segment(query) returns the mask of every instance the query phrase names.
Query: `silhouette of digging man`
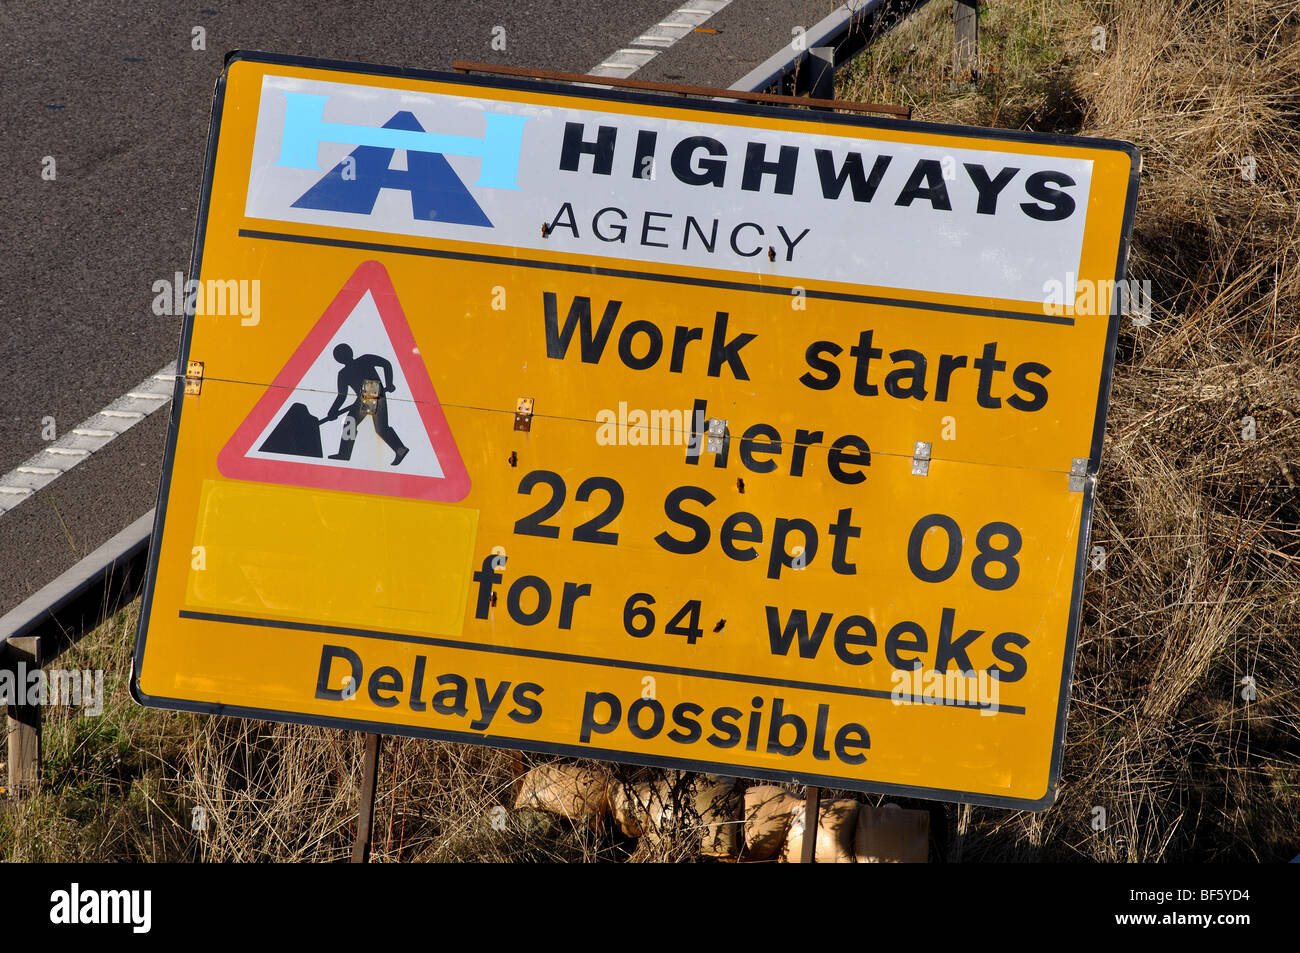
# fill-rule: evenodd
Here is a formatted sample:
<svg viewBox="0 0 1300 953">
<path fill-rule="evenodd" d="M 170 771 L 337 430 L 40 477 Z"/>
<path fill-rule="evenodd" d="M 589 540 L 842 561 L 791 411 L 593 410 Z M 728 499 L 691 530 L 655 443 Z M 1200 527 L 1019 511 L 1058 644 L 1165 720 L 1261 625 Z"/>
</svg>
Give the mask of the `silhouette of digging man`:
<svg viewBox="0 0 1300 953">
<path fill-rule="evenodd" d="M 320 424 L 331 422 L 345 413 L 352 422 L 352 426 L 345 425 L 338 453 L 329 455 L 329 459 L 349 461 L 363 415 L 372 414 L 375 432 L 396 453 L 391 465 L 397 466 L 409 452 L 394 430 L 389 426 L 385 394 L 395 391 L 391 362 L 371 353 L 354 358 L 352 348 L 342 343 L 333 348 L 333 357 L 344 366 L 339 372 L 337 382 L 338 394 L 326 417 L 321 419 Z M 355 401 L 345 409 L 349 389 L 357 394 Z M 379 384 L 381 367 L 386 384 L 381 392 Z M 367 403 L 373 403 L 373 408 L 367 407 Z"/>
</svg>

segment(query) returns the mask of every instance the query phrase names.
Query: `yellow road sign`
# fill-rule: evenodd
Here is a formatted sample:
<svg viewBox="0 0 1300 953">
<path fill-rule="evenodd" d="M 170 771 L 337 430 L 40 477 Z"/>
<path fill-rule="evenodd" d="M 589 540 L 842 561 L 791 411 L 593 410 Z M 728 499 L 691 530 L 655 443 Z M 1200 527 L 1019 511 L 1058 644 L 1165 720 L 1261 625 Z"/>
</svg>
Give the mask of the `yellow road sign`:
<svg viewBox="0 0 1300 953">
<path fill-rule="evenodd" d="M 132 682 L 136 699 L 154 705 L 1024 808 L 1049 806 L 1058 776 L 1097 468 L 1139 167 L 1128 143 L 926 125 L 246 54 L 231 57 L 218 88 L 192 279 L 174 292 L 186 317 L 180 364 L 198 369 L 178 384 Z"/>
</svg>

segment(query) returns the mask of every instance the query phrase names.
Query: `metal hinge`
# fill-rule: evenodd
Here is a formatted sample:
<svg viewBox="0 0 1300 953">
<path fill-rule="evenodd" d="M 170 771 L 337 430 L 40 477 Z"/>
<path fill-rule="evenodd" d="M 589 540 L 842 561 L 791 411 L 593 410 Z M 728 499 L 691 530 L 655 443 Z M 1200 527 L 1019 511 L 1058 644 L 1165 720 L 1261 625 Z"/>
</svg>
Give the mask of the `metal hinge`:
<svg viewBox="0 0 1300 953">
<path fill-rule="evenodd" d="M 912 460 L 912 475 L 927 476 L 929 468 L 931 455 L 931 442 L 916 441 L 914 445 L 914 454 Z"/>
<path fill-rule="evenodd" d="M 1068 487 L 1069 492 L 1082 492 L 1084 488 L 1087 472 L 1087 466 L 1088 462 L 1087 458 L 1072 458 Z"/>
<path fill-rule="evenodd" d="M 204 362 L 189 360 L 187 364 L 184 394 L 189 395 L 197 395 L 201 393 L 204 374 Z"/>
<path fill-rule="evenodd" d="M 530 397 L 521 397 L 517 400 L 513 426 L 515 431 L 530 432 L 533 413 L 534 399 Z"/>
<path fill-rule="evenodd" d="M 728 420 L 711 418 L 706 421 L 707 430 L 706 435 L 706 452 L 718 454 L 723 452 L 728 435 Z"/>
</svg>

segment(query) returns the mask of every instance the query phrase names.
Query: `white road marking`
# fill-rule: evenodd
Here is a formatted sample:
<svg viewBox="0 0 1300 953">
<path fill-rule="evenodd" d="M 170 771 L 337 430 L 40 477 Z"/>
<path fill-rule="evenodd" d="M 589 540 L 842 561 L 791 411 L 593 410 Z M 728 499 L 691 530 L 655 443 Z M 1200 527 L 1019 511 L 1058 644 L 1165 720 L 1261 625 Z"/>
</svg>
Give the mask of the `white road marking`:
<svg viewBox="0 0 1300 953">
<path fill-rule="evenodd" d="M 101 449 L 118 436 L 170 402 L 175 379 L 176 365 L 173 361 L 97 413 L 86 419 L 10 472 L 0 477 L 0 514 L 5 513 Z"/>
<path fill-rule="evenodd" d="M 589 71 L 590 75 L 625 78 L 633 74 L 661 52 L 671 46 L 727 6 L 733 0 L 693 0 L 669 14 L 665 19 L 632 41 L 629 47 L 617 50 Z"/>
</svg>

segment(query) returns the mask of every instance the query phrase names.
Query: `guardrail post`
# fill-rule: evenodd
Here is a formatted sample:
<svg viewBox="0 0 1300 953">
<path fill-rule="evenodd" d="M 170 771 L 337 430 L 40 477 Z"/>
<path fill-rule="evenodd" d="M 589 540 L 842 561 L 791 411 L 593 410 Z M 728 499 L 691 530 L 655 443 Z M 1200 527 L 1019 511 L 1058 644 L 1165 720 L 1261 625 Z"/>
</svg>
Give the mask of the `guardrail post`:
<svg viewBox="0 0 1300 953">
<path fill-rule="evenodd" d="M 954 39 L 953 82 L 973 82 L 978 79 L 978 0 L 954 0 L 953 7 Z"/>
<path fill-rule="evenodd" d="M 8 788 L 11 794 L 18 797 L 30 796 L 38 790 L 40 771 L 41 705 L 25 705 L 30 674 L 39 670 L 41 663 L 40 637 L 28 636 L 9 639 L 0 643 L 0 672 L 11 672 L 11 678 L 0 679 L 0 685 L 11 684 L 13 692 L 6 715 L 7 757 L 8 761 Z"/>
<path fill-rule="evenodd" d="M 809 85 L 811 98 L 830 100 L 835 98 L 835 48 L 831 46 L 818 46 L 809 48 L 809 66 L 810 70 Z"/>
</svg>

